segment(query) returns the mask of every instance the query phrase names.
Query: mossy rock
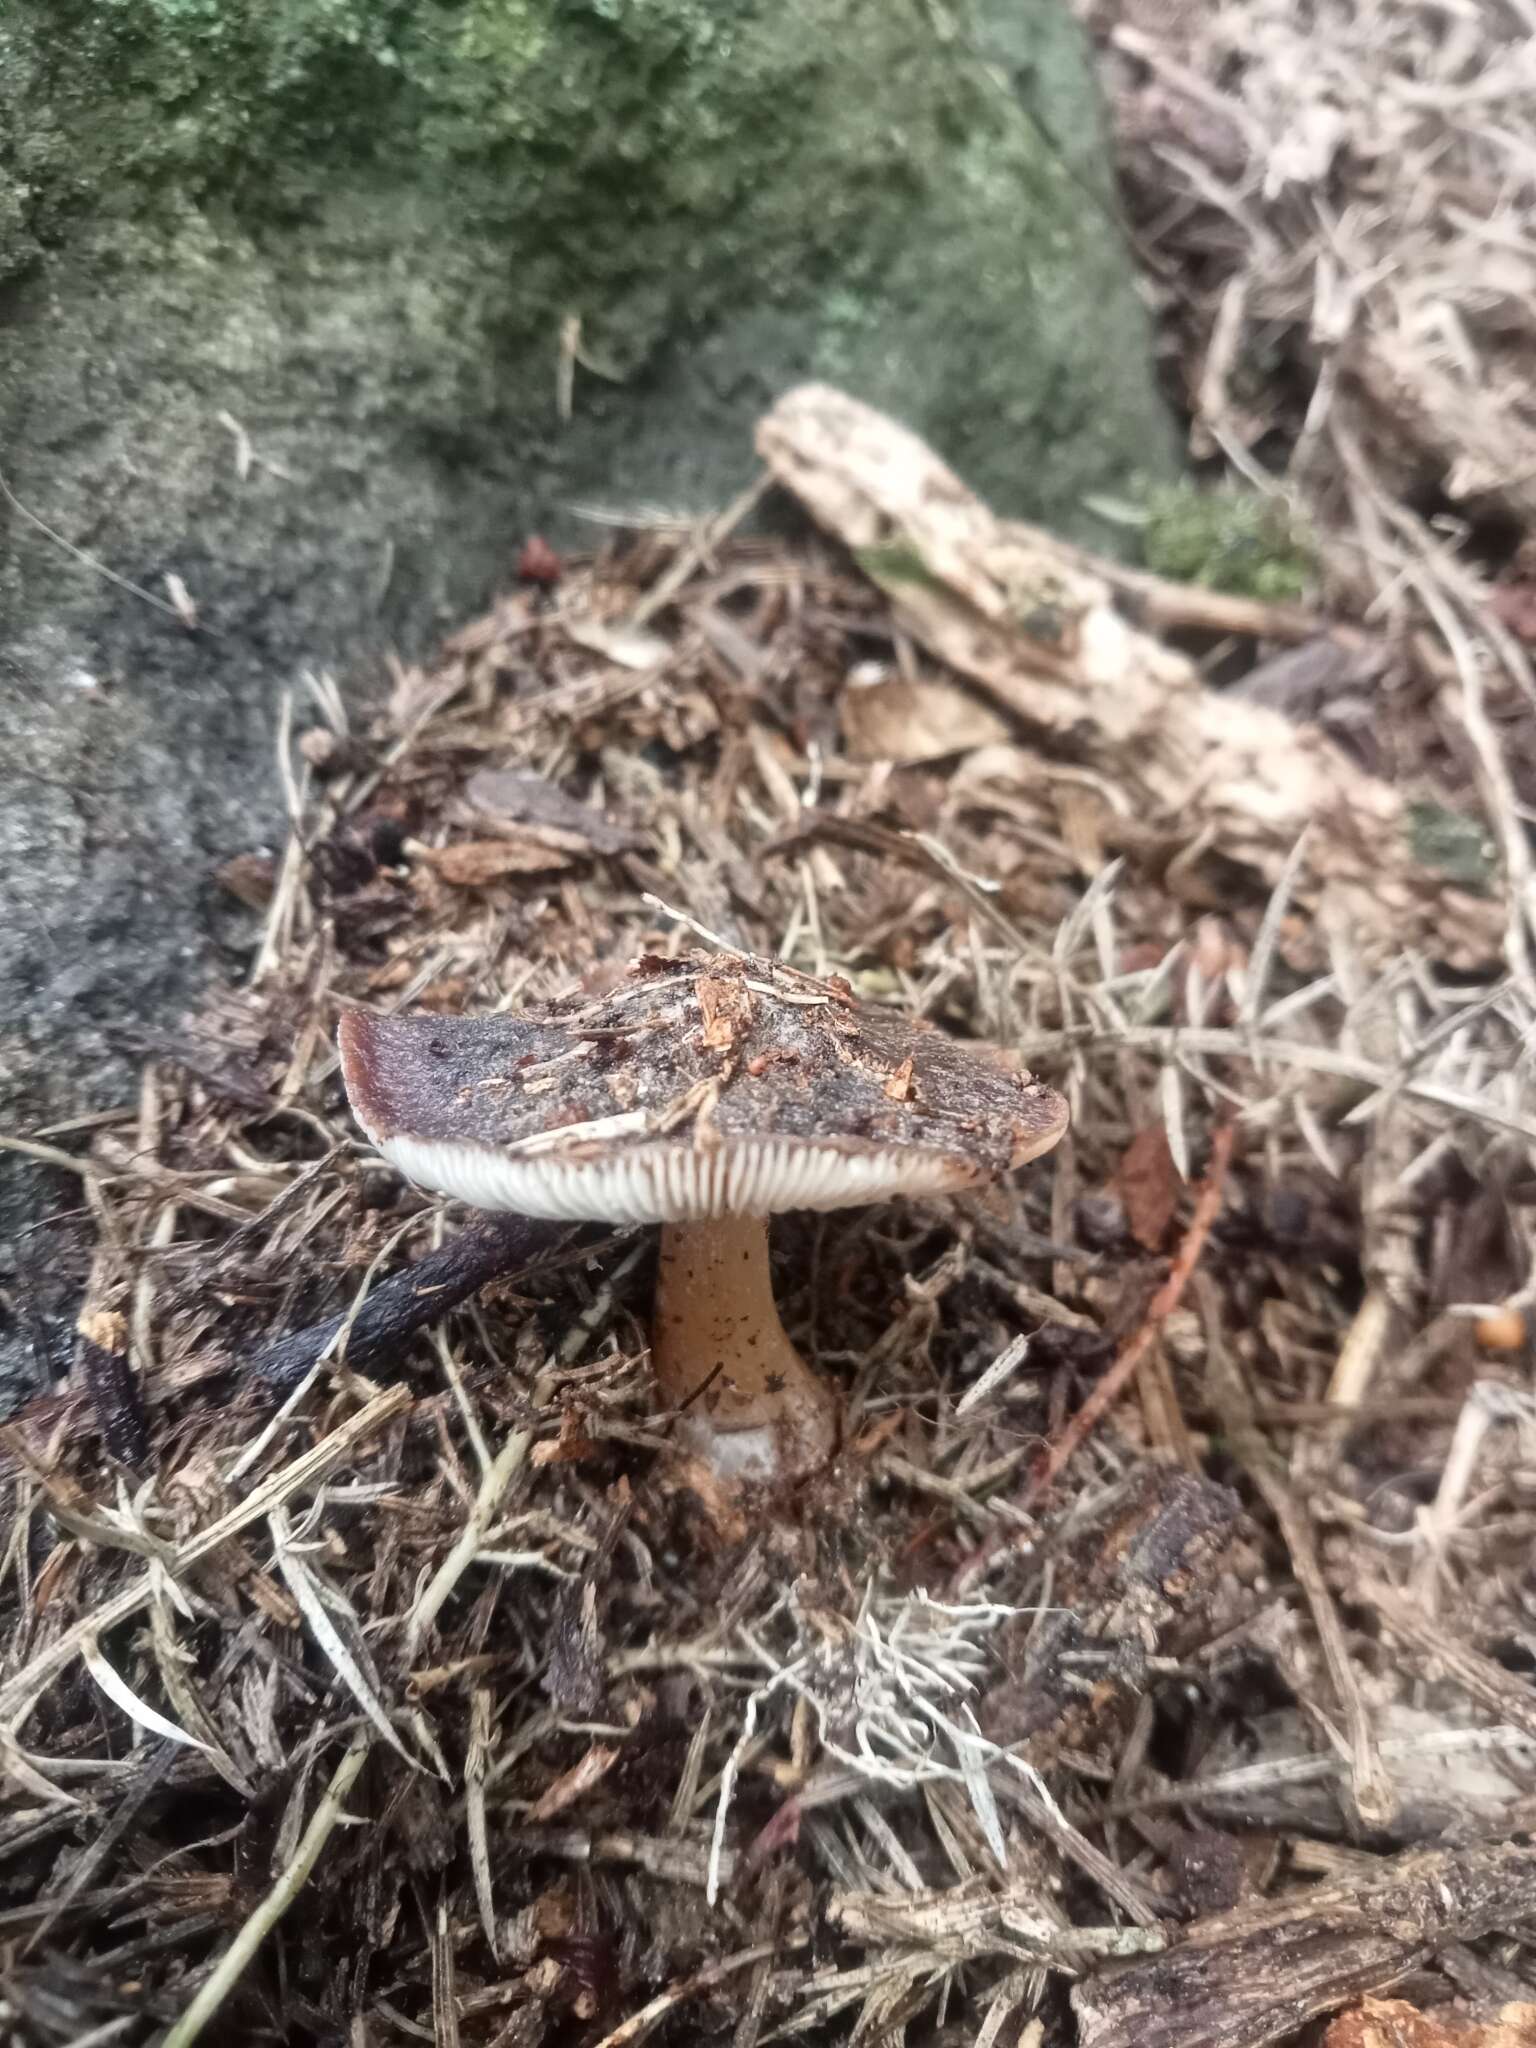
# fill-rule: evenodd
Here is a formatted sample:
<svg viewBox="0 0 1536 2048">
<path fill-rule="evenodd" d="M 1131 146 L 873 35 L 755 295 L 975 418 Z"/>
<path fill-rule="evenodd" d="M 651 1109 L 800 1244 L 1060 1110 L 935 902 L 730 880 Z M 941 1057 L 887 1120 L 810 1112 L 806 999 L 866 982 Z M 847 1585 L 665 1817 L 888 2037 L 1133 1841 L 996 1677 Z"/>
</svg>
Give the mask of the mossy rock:
<svg viewBox="0 0 1536 2048">
<path fill-rule="evenodd" d="M 182 336 L 207 363 L 187 287 L 222 325 L 230 299 L 278 330 L 258 364 L 228 345 L 229 398 L 301 414 L 306 446 L 328 427 L 340 379 L 376 394 L 379 451 L 412 434 L 482 476 L 517 465 L 533 505 L 573 479 L 622 492 L 654 473 L 696 507 L 748 471 L 750 416 L 791 377 L 816 374 L 902 413 L 1001 506 L 1085 529 L 1083 497 L 1120 479 L 1128 463 L 1168 472 L 1172 443 L 1151 386 L 1144 333 L 1097 148 L 1097 109 L 1073 26 L 1055 2 L 927 5 L 925 0 L 14 0 L 0 27 L 0 87 L 9 117 L 0 146 L 0 279 L 44 270 L 22 293 L 112 300 L 135 334 L 163 328 L 155 355 L 171 368 Z M 585 357 L 622 381 L 578 375 L 576 419 L 564 431 L 553 409 L 558 335 L 577 315 Z"/>
</svg>

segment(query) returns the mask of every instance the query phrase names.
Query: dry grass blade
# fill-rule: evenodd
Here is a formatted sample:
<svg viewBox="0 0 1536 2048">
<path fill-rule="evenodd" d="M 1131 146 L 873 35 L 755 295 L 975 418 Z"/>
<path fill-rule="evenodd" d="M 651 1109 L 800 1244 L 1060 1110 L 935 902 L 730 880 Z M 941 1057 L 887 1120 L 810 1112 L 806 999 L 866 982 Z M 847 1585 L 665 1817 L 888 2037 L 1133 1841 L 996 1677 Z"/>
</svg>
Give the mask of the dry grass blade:
<svg viewBox="0 0 1536 2048">
<path fill-rule="evenodd" d="M 500 1945 L 495 1912 L 485 1790 L 491 1734 L 492 1699 L 486 1688 L 476 1687 L 472 1699 L 470 1745 L 465 1764 L 465 1817 L 475 1895 L 487 1944 L 493 1956 L 498 1956 Z"/>
<path fill-rule="evenodd" d="M 195 1995 L 185 2011 L 166 2034 L 161 2048 L 191 2048 L 217 2015 L 266 1938 L 301 1895 L 331 1835 L 344 1816 L 344 1803 L 369 1754 L 369 1739 L 361 1731 L 352 1738 L 308 1824 L 292 1858 Z"/>
<path fill-rule="evenodd" d="M 81 1658 L 92 1678 L 106 1696 L 138 1725 L 151 1733 L 173 1742 L 208 1754 L 209 1746 L 172 1722 L 137 1695 L 106 1658 L 94 1636 L 89 1636 L 81 1644 Z"/>
<path fill-rule="evenodd" d="M 175 1548 L 164 1569 L 179 1578 L 240 1531 L 347 1460 L 378 1428 L 412 1404 L 408 1389 L 397 1388 L 377 1396 L 313 1448 L 256 1487 L 246 1499 Z M 44 1689 L 92 1642 L 143 1608 L 152 1597 L 156 1582 L 152 1573 L 146 1573 L 107 1599 L 96 1611 L 73 1624 L 0 1686 L 0 1716 L 13 1730 L 20 1725 Z"/>
<path fill-rule="evenodd" d="M 507 1490 L 525 1464 L 533 1436 L 531 1429 L 513 1430 L 483 1476 L 461 1534 L 435 1574 L 423 1588 L 405 1623 L 406 1654 L 413 1657 L 464 1573 L 477 1558 Z"/>
<path fill-rule="evenodd" d="M 296 1549 L 292 1528 L 285 1510 L 277 1506 L 268 1517 L 278 1569 L 295 1600 L 315 1640 L 338 1677 L 382 1739 L 413 1768 L 418 1768 L 395 1731 L 381 1698 L 379 1677 L 364 1643 L 357 1617 L 331 1586 L 327 1586 Z"/>
</svg>

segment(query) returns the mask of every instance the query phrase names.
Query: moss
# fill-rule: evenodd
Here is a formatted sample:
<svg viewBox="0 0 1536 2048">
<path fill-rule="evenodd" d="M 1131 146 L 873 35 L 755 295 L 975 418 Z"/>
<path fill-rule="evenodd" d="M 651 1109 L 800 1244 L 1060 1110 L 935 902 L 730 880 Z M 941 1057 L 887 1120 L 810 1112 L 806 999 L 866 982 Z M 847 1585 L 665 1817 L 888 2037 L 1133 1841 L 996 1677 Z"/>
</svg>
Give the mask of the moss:
<svg viewBox="0 0 1536 2048">
<path fill-rule="evenodd" d="M 51 308 L 27 361 L 0 362 L 0 430 L 35 448 L 56 514 L 100 495 L 96 461 L 133 478 L 126 546 L 150 556 L 204 498 L 210 420 L 235 411 L 293 467 L 379 482 L 379 504 L 348 495 L 346 535 L 317 500 L 305 551 L 339 557 L 387 518 L 400 530 L 390 592 L 407 587 L 405 552 L 476 491 L 559 535 L 568 502 L 662 502 L 689 512 L 729 499 L 751 476 L 751 425 L 779 389 L 806 376 L 841 382 L 923 432 L 997 506 L 1103 541 L 1083 502 L 1137 465 L 1173 469 L 1171 438 L 1151 390 L 1145 330 L 1117 235 L 1023 98 L 1025 56 L 1037 53 L 1055 125 L 1081 142 L 1097 118 L 1076 31 L 1056 0 L 952 0 L 940 16 L 925 0 L 0 0 L 0 278 L 44 261 L 27 303 Z M 555 415 L 557 337 L 578 315 L 584 358 L 614 377 L 578 370 L 573 418 Z M 99 441 L 104 351 L 117 367 L 108 440 Z M 47 461 L 49 440 L 98 451 L 77 471 Z M 248 547 L 249 505 L 224 540 Z"/>
<path fill-rule="evenodd" d="M 1305 595 L 1314 577 L 1314 555 L 1309 541 L 1281 500 L 1233 485 L 1207 489 L 1186 481 L 1153 490 L 1145 500 L 1142 540 L 1145 565 L 1156 574 L 1274 603 L 1298 601 Z"/>
<path fill-rule="evenodd" d="M 873 581 L 886 587 L 908 585 L 937 589 L 941 587 L 915 548 L 904 542 L 897 541 L 853 550 L 855 561 Z"/>
<path fill-rule="evenodd" d="M 1475 894 L 1490 895 L 1497 871 L 1496 855 L 1483 820 L 1428 801 L 1414 801 L 1408 805 L 1409 838 L 1414 857 L 1426 867 Z"/>
<path fill-rule="evenodd" d="M 985 0 L 961 0 L 946 37 L 922 0 L 9 0 L 0 29 L 0 167 L 0 277 L 71 235 L 75 216 L 105 209 L 176 232 L 188 203 L 229 224 L 237 244 L 319 224 L 365 190 L 385 209 L 391 187 L 413 215 L 437 205 L 451 238 L 506 285 L 481 344 L 504 356 L 547 337 L 574 310 L 589 350 L 624 376 L 643 372 L 662 344 L 752 309 L 791 308 L 814 323 L 816 344 L 798 365 L 912 416 L 911 389 L 926 390 L 919 425 L 1007 507 L 1080 517 L 1081 498 L 1123 461 L 1127 414 L 1141 413 L 1151 468 L 1169 451 L 1145 387 L 1139 315 L 1129 303 L 1121 248 L 1031 114 L 969 50 L 988 15 L 1008 16 L 1008 46 L 1043 50 L 1067 130 L 1091 134 L 1095 119 L 1069 23 L 1047 11 L 1027 28 Z M 1058 455 L 1049 470 L 1026 460 L 1043 441 Z M 1087 358 L 1073 337 L 1092 327 L 1099 339 Z M 1076 66 L 1081 105 L 1061 100 Z"/>
</svg>

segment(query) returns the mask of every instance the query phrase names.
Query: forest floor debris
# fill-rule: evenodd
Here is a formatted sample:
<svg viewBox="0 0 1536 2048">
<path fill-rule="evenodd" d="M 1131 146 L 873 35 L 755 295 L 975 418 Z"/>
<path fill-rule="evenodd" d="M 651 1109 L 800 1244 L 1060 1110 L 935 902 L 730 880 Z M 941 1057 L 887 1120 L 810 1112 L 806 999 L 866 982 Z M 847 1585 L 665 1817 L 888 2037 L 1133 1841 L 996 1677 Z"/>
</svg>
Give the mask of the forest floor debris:
<svg viewBox="0 0 1536 2048">
<path fill-rule="evenodd" d="M 1536 1204 L 1529 824 L 1536 798 L 1524 616 L 1523 389 L 1504 347 L 1530 306 L 1515 200 L 1536 148 L 1508 96 L 1536 46 L 1527 8 L 1326 5 L 1299 61 L 1286 6 L 1083 0 L 1115 83 L 1127 192 L 1202 442 L 1323 537 L 1314 602 L 1236 599 L 1071 559 L 1050 602 L 1064 624 L 1073 592 L 1184 704 L 1267 702 L 1266 729 L 1410 814 L 1485 819 L 1493 858 L 1437 870 L 1445 833 L 1411 843 L 1403 931 L 1328 900 L 1322 830 L 1254 830 L 1082 709 L 1091 675 L 1054 639 L 1058 716 L 1038 691 L 1042 619 L 993 621 L 983 660 L 955 639 L 953 596 L 978 561 L 934 528 L 842 535 L 742 539 L 754 491 L 700 533 L 615 528 L 588 559 L 525 545 L 524 578 L 360 720 L 327 677 L 288 704 L 279 741 L 291 834 L 223 878 L 263 919 L 248 977 L 157 1048 L 121 1117 L 8 1141 L 50 1158 L 68 1195 L 34 1242 L 39 1345 L 58 1298 L 83 1369 L 0 1431 L 9 1513 L 0 1560 L 0 2010 L 26 2044 L 458 2040 L 470 2048 L 625 2048 L 646 2038 L 1020 2044 L 1275 2041 L 1330 2010 L 1364 2040 L 1401 2021 L 1503 2042 L 1532 1993 Z M 1073 1099 L 1075 1127 L 1056 1159 L 983 1196 L 777 1223 L 780 1302 L 795 1339 L 846 1396 L 843 1455 L 774 1516 L 701 1495 L 673 1454 L 645 1359 L 652 1233 L 472 1224 L 415 1194 L 371 1155 L 346 1116 L 332 1044 L 339 1002 L 451 1011 L 509 1006 L 716 939 L 1016 1051 Z M 1403 160 L 1446 170 L 1402 221 Z M 1365 725 L 1331 720 L 1319 674 L 1366 702 Z M 974 543 L 990 514 L 950 501 Z"/>
</svg>

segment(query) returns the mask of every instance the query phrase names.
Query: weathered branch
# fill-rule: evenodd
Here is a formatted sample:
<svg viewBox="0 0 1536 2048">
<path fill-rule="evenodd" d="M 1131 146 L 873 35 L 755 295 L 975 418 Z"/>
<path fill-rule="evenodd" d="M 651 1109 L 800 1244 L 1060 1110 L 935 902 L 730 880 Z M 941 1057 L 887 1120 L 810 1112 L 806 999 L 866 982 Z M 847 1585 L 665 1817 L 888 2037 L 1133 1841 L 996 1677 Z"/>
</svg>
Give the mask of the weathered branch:
<svg viewBox="0 0 1536 2048">
<path fill-rule="evenodd" d="M 1086 761 L 1125 791 L 1138 818 L 1239 861 L 1275 887 L 1302 832 L 1311 830 L 1298 890 L 1303 901 L 1329 897 L 1367 944 L 1399 952 L 1405 943 L 1425 943 L 1450 964 L 1471 968 L 1496 957 L 1504 924 L 1498 905 L 1456 888 L 1415 858 L 1402 794 L 1352 763 L 1325 734 L 1268 706 L 1206 689 L 1194 664 L 1135 623 L 1176 614 L 1162 585 L 1150 603 L 1147 582 L 1029 525 L 997 519 L 916 435 L 835 389 L 811 385 L 788 392 L 758 425 L 757 447 L 771 470 L 887 594 L 903 627 L 1056 751 Z"/>
<path fill-rule="evenodd" d="M 1105 1970 L 1073 1989 L 1081 2048 L 1263 2048 L 1341 2004 L 1399 1981 L 1440 1946 L 1519 1926 L 1536 1914 L 1536 1847 L 1506 1846 L 1404 1856 L 1384 1862 L 1380 1874 L 1282 1897 L 1192 1924 L 1176 1947 L 1161 1955 Z"/>
<path fill-rule="evenodd" d="M 407 1269 L 388 1278 L 371 1291 L 350 1321 L 345 1348 L 346 1359 L 355 1366 L 371 1363 L 403 1343 L 417 1331 L 462 1304 L 488 1282 L 527 1262 L 546 1246 L 551 1234 L 550 1226 L 518 1216 L 507 1216 L 468 1227 Z M 278 1339 L 254 1361 L 251 1371 L 281 1392 L 294 1387 L 317 1362 L 349 1320 L 349 1314 L 335 1315 Z"/>
</svg>

